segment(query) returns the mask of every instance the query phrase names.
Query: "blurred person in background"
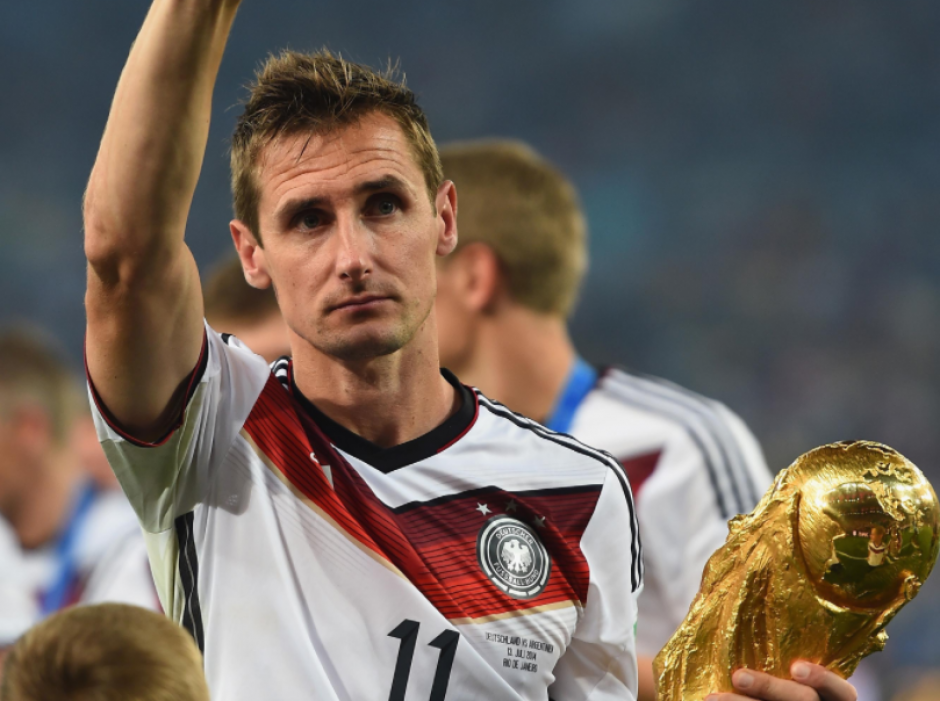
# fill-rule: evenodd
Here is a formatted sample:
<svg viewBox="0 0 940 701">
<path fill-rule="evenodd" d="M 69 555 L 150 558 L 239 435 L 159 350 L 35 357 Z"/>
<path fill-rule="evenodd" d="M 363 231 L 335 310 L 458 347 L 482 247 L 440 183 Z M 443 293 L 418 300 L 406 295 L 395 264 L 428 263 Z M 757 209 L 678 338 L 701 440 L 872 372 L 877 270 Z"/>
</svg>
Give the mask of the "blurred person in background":
<svg viewBox="0 0 940 701">
<path fill-rule="evenodd" d="M 586 226 L 574 186 L 555 168 L 523 142 L 502 140 L 455 143 L 440 150 L 445 176 L 457 185 L 459 241 L 454 253 L 438 262 L 438 307 L 441 362 L 463 380 L 526 416 L 613 454 L 626 467 L 636 498 L 646 567 L 643 593 L 638 597 L 639 618 L 637 636 L 640 670 L 640 701 L 655 699 L 652 660 L 683 620 L 698 589 L 705 562 L 727 537 L 729 518 L 750 512 L 773 480 L 758 443 L 743 421 L 724 405 L 663 380 L 609 368 L 599 373 L 578 355 L 566 328 L 587 263 Z M 878 701 L 880 695 L 870 659 L 865 659 L 853 677 L 861 701 Z"/>
<path fill-rule="evenodd" d="M 440 152 L 445 176 L 457 185 L 459 241 L 456 251 L 439 262 L 437 307 L 442 365 L 511 409 L 613 454 L 625 467 L 635 494 L 644 549 L 645 583 L 638 601 L 639 617 L 637 639 L 640 669 L 640 700 L 655 698 L 652 660 L 683 620 L 698 589 L 706 560 L 726 540 L 730 517 L 751 511 L 772 480 L 757 441 L 741 420 L 724 405 L 664 381 L 613 369 L 597 371 L 578 355 L 566 328 L 587 263 L 586 226 L 575 189 L 562 174 L 526 145 L 515 141 L 479 141 L 442 147 Z"/>
<path fill-rule="evenodd" d="M 202 669 L 202 657 L 194 642 L 185 630 L 163 616 L 142 608 L 120 604 L 100 604 L 92 606 L 77 607 L 54 615 L 27 632 L 10 651 L 0 686 L 0 701 L 65 701 L 69 700 L 122 701 L 209 701 L 209 694 Z"/>
<path fill-rule="evenodd" d="M 287 328 L 281 313 L 273 287 L 260 289 L 250 286 L 246 280 L 240 260 L 236 255 L 219 262 L 208 274 L 203 289 L 206 320 L 212 328 L 222 333 L 232 334 L 251 349 L 270 363 L 282 357 L 291 355 Z"/>
<path fill-rule="evenodd" d="M 13 543 L 7 550 L 15 564 L 0 557 L 0 571 L 18 569 L 17 587 L 24 587 L 37 604 L 40 618 L 73 604 L 114 600 L 154 607 L 158 606 L 139 528 L 133 510 L 121 492 L 101 489 L 89 476 L 74 445 L 75 423 L 85 403 L 78 383 L 49 342 L 39 333 L 19 329 L 0 332 L 0 513 Z"/>
</svg>

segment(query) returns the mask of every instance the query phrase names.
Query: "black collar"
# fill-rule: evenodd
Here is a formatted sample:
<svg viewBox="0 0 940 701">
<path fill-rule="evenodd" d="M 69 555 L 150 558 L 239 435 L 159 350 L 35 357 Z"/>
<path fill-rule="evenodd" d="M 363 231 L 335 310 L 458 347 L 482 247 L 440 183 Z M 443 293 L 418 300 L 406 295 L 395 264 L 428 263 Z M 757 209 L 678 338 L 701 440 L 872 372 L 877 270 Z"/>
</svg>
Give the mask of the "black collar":
<svg viewBox="0 0 940 701">
<path fill-rule="evenodd" d="M 404 443 L 388 448 L 382 448 L 346 428 L 327 416 L 302 394 L 291 379 L 291 390 L 303 409 L 336 447 L 383 472 L 387 473 L 428 458 L 440 452 L 455 442 L 467 432 L 476 419 L 477 407 L 474 393 L 459 381 L 450 371 L 442 368 L 440 373 L 459 392 L 461 404 L 458 410 L 441 424 L 424 435 Z"/>
</svg>

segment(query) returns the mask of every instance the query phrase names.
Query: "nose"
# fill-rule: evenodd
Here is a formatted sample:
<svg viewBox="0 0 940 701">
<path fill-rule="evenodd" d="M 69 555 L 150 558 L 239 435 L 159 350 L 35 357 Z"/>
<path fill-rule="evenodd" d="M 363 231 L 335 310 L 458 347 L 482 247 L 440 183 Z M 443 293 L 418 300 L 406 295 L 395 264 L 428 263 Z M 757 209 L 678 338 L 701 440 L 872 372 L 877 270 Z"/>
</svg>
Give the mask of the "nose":
<svg viewBox="0 0 940 701">
<path fill-rule="evenodd" d="M 336 259 L 337 272 L 341 279 L 351 282 L 360 282 L 372 273 L 372 251 L 373 241 L 369 231 L 356 217 L 339 217 L 337 221 L 336 239 L 338 248 Z"/>
</svg>

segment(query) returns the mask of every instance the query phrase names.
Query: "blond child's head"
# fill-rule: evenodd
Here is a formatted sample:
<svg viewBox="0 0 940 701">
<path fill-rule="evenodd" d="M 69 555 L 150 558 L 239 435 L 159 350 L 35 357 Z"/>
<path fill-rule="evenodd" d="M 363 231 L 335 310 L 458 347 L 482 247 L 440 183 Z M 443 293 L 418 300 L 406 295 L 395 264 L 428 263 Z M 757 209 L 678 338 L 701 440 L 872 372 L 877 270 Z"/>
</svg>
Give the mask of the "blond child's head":
<svg viewBox="0 0 940 701">
<path fill-rule="evenodd" d="M 181 628 L 163 616 L 137 607 L 119 604 L 73 607 L 49 618 L 24 634 L 11 650 L 5 662 L 0 690 L 0 701 L 207 701 L 209 694 L 202 668 L 202 657 L 192 638 Z"/>
</svg>

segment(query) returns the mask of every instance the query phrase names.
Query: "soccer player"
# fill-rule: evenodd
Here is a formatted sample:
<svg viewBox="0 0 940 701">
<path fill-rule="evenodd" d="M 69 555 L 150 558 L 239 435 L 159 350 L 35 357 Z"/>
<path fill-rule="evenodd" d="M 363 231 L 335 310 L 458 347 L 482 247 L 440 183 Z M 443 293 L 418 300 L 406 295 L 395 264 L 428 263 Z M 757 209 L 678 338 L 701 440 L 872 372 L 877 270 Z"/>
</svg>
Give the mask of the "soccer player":
<svg viewBox="0 0 940 701">
<path fill-rule="evenodd" d="M 276 288 L 294 358 L 270 366 L 233 338 L 220 336 L 202 323 L 203 305 L 196 268 L 183 239 L 186 219 L 205 148 L 213 85 L 238 2 L 218 0 L 155 0 L 122 74 L 85 200 L 86 253 L 89 261 L 87 363 L 103 446 L 148 535 L 151 557 L 166 610 L 189 628 L 203 652 L 210 689 L 216 699 L 296 698 L 401 699 L 634 699 L 636 687 L 634 595 L 641 585 L 641 562 L 632 499 L 621 465 L 604 454 L 508 411 L 439 370 L 434 261 L 455 248 L 456 190 L 442 176 L 436 148 L 412 93 L 388 77 L 330 56 L 287 53 L 270 59 L 259 74 L 233 138 L 234 241 L 249 283 Z M 811 690 L 803 685 L 754 677 L 786 701 Z M 831 688 L 833 701 L 850 701 L 845 688 L 809 666 L 812 682 Z"/>
<path fill-rule="evenodd" d="M 82 396 L 77 381 L 50 345 L 39 334 L 13 330 L 0 333 L 0 511 L 2 536 L 8 547 L 0 548 L 0 570 L 14 570 L 16 588 L 24 587 L 39 606 L 38 616 L 49 615 L 71 604 L 110 600 L 159 607 L 144 551 L 132 562 L 116 555 L 118 549 L 143 545 L 140 530 L 125 497 L 120 492 L 100 490 L 87 475 L 71 440 Z"/>
<path fill-rule="evenodd" d="M 44 701 L 74 699 L 94 699 L 98 701 L 209 701 L 209 694 L 201 667 L 201 656 L 192 639 L 185 630 L 157 613 L 133 606 L 118 604 L 100 604 L 93 606 L 77 607 L 55 615 L 30 630 L 18 641 L 9 654 L 0 686 L 0 701 Z"/>
<path fill-rule="evenodd" d="M 251 350 L 272 363 L 280 357 L 290 355 L 288 332 L 279 308 L 274 290 L 270 287 L 262 289 L 252 287 L 246 283 L 240 259 L 235 254 L 215 266 L 208 274 L 204 287 L 204 297 L 205 317 L 208 324 L 217 331 L 234 335 Z"/>
<path fill-rule="evenodd" d="M 579 357 L 569 336 L 566 323 L 587 264 L 585 222 L 574 187 L 559 171 L 520 141 L 493 140 L 454 144 L 440 149 L 444 175 L 458 187 L 460 241 L 454 253 L 439 262 L 437 307 L 441 362 L 461 378 L 516 411 L 535 418 L 548 427 L 610 452 L 623 464 L 633 487 L 644 546 L 644 589 L 638 600 L 639 620 L 637 636 L 641 701 L 655 698 L 652 660 L 683 620 L 698 589 L 706 560 L 727 538 L 727 522 L 733 515 L 749 512 L 772 481 L 757 442 L 741 420 L 723 405 L 664 381 L 615 369 L 596 370 Z"/>
<path fill-rule="evenodd" d="M 189 629 L 203 652 L 209 686 L 215 699 L 482 700 L 552 699 L 633 699 L 635 692 L 634 597 L 641 584 L 640 549 L 629 488 L 621 466 L 606 456 L 505 410 L 440 371 L 434 310 L 435 260 L 456 244 L 455 189 L 444 180 L 425 117 L 403 85 L 362 67 L 325 55 L 281 54 L 263 67 L 233 137 L 234 241 L 250 283 L 275 288 L 289 331 L 293 360 L 269 365 L 236 340 L 205 327 L 199 278 L 183 234 L 206 143 L 213 83 L 238 3 L 215 0 L 155 0 L 120 80 L 85 200 L 85 244 L 89 265 L 87 297 L 87 366 L 104 449 L 147 534 L 151 560 L 166 612 Z"/>
</svg>

